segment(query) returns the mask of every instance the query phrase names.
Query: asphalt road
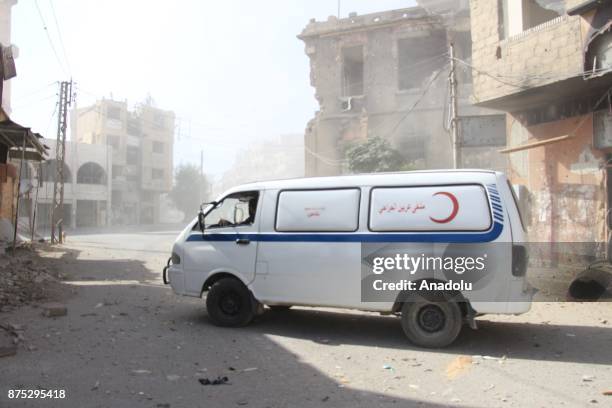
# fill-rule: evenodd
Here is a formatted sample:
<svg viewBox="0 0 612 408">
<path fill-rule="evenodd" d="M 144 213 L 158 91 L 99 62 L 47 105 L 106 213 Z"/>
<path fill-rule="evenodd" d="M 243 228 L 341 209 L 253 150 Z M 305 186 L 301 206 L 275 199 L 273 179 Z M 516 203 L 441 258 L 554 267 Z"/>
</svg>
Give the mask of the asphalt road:
<svg viewBox="0 0 612 408">
<path fill-rule="evenodd" d="M 208 322 L 203 300 L 177 297 L 161 283 L 160 272 L 177 231 L 153 231 L 149 232 L 70 236 L 66 245 L 43 255 L 66 274 L 68 290 L 63 299 L 69 309 L 66 317 L 43 318 L 38 307 L 28 307 L 0 315 L 1 320 L 25 325 L 24 340 L 16 356 L 0 359 L 0 407 L 325 407 L 398 407 L 429 406 L 509 407 L 612 406 L 612 396 L 603 396 L 604 391 L 612 391 L 612 303 L 538 303 L 527 316 L 486 316 L 479 319 L 480 330 L 465 329 L 453 347 L 436 351 L 419 349 L 406 342 L 397 318 L 344 310 L 298 308 L 285 312 L 267 312 L 249 327 L 238 329 L 217 328 Z M 7 399 L 9 389 L 63 389 L 67 394 L 64 400 Z M 203 386 L 198 379 L 213 379 L 227 376 L 227 384 Z"/>
</svg>

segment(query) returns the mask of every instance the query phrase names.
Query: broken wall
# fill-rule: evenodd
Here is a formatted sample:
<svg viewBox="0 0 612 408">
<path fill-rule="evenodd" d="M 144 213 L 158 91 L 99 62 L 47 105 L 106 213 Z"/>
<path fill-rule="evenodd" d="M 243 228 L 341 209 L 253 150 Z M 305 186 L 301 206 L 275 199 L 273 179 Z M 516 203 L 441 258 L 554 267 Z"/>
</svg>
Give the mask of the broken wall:
<svg viewBox="0 0 612 408">
<path fill-rule="evenodd" d="M 416 168 L 423 169 L 448 168 L 452 166 L 452 148 L 446 115 L 448 111 L 448 73 L 447 40 L 449 36 L 456 39 L 457 55 L 469 59 L 471 48 L 468 20 L 456 22 L 459 31 L 448 32 L 439 19 L 418 8 L 379 13 L 339 20 L 332 17 L 326 22 L 311 22 L 300 36 L 305 43 L 305 51 L 310 60 L 311 80 L 320 109 L 306 127 L 305 149 L 306 176 L 337 175 L 346 172 L 345 149 L 351 144 L 373 137 L 380 137 L 387 140 Z M 495 152 L 506 143 L 503 138 L 496 146 L 470 146 L 465 148 L 466 164 L 471 167 L 505 169 L 505 159 Z M 459 115 L 476 117 L 500 113 L 473 106 L 471 99 L 470 71 L 459 67 L 457 73 L 460 81 L 459 92 Z M 351 50 L 351 62 L 356 59 L 354 52 L 360 49 L 363 54 L 363 69 L 357 73 L 363 77 L 363 87 L 358 87 L 360 95 L 347 95 L 346 74 L 344 64 L 347 49 Z"/>
<path fill-rule="evenodd" d="M 592 243 L 603 243 L 607 242 L 606 215 L 605 158 L 604 153 L 593 147 L 593 113 L 555 121 L 529 126 L 522 124 L 520 115 L 508 115 L 508 146 L 514 146 L 558 136 L 573 135 L 570 139 L 530 149 L 509 154 L 509 178 L 514 185 L 524 185 L 527 189 L 526 206 L 523 216 L 526 223 L 529 241 L 537 243 L 551 243 L 549 248 L 539 244 L 535 247 L 539 252 L 531 256 L 551 265 L 577 266 L 583 267 L 593 260 L 604 256 L 604 244 L 594 247 Z M 562 246 L 552 243 L 576 243 Z"/>
</svg>

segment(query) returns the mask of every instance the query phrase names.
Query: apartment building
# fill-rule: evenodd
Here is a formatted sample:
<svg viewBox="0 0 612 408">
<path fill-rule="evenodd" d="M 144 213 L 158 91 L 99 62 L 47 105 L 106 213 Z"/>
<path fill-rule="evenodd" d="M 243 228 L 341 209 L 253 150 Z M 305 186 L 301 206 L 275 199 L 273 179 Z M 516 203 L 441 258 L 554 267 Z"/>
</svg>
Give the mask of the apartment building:
<svg viewBox="0 0 612 408">
<path fill-rule="evenodd" d="M 134 109 L 129 109 L 127 102 L 103 99 L 90 106 L 76 110 L 72 116 L 72 133 L 80 143 L 108 145 L 111 151 L 112 177 L 111 224 L 147 224 L 160 222 L 160 196 L 170 191 L 172 187 L 173 147 L 175 116 L 173 112 L 155 107 L 151 100 L 137 105 Z"/>
<path fill-rule="evenodd" d="M 612 121 L 610 92 L 612 88 L 612 35 L 611 30 L 612 2 L 608 0 L 470 0 L 473 53 L 473 95 L 479 106 L 507 111 L 507 153 L 511 180 L 521 187 L 524 215 L 532 242 L 565 242 L 606 243 L 610 232 L 610 218 L 608 214 L 612 200 L 610 164 L 612 157 Z M 581 255 L 592 259 L 603 254 L 607 245 L 602 244 L 597 251 L 576 248 L 578 254 L 552 253 L 552 257 L 558 259 Z"/>
<path fill-rule="evenodd" d="M 305 168 L 307 176 L 335 175 L 347 172 L 345 152 L 348 146 L 376 136 L 386 139 L 416 168 L 448 168 L 453 166 L 453 150 L 449 128 L 449 43 L 454 43 L 456 56 L 465 61 L 471 61 L 471 43 L 468 2 L 464 1 L 447 2 L 436 0 L 420 0 L 419 6 L 364 15 L 351 14 L 346 18 L 329 17 L 327 21 L 311 20 L 298 37 L 305 43 L 305 51 L 310 60 L 311 80 L 319 106 L 314 118 L 307 125 L 305 139 Z M 474 105 L 470 99 L 472 92 L 471 70 L 464 66 L 457 66 L 461 167 L 479 167 L 506 170 L 506 159 L 496 151 L 505 144 L 505 114 Z"/>
</svg>

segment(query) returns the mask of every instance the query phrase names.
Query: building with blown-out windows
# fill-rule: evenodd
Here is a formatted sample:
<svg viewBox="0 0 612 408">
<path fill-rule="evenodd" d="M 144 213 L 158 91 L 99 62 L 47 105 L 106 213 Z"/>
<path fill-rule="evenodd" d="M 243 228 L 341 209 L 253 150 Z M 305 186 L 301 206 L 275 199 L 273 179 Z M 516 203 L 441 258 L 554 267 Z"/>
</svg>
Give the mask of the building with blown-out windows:
<svg viewBox="0 0 612 408">
<path fill-rule="evenodd" d="M 128 102 L 103 99 L 90 106 L 78 109 L 72 113 L 72 135 L 79 143 L 108 146 L 111 159 L 111 181 L 112 195 L 110 213 L 110 224 L 150 224 L 160 222 L 160 196 L 171 191 L 173 172 L 173 142 L 175 122 L 174 112 L 156 108 L 150 98 L 146 102 L 139 104 L 133 109 L 128 109 Z"/>
</svg>

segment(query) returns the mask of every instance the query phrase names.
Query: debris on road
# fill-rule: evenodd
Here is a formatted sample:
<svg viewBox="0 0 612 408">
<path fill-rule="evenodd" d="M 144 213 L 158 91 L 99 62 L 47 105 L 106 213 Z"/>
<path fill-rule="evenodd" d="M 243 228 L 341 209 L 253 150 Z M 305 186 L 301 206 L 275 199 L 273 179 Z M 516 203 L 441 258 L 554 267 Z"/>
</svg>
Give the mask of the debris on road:
<svg viewBox="0 0 612 408">
<path fill-rule="evenodd" d="M 473 360 L 472 356 L 461 355 L 457 357 L 447 366 L 446 371 L 447 377 L 452 380 L 462 373 L 466 371 L 472 366 Z"/>
<path fill-rule="evenodd" d="M 583 375 L 582 378 L 582 382 L 591 382 L 596 378 L 592 375 Z"/>
<path fill-rule="evenodd" d="M 473 355 L 472 358 L 475 359 L 490 360 L 494 361 L 503 362 L 507 360 L 507 356 L 505 355 L 504 355 L 501 357 L 497 357 L 486 355 Z"/>
<path fill-rule="evenodd" d="M 139 375 L 146 375 L 151 374 L 151 372 L 150 370 L 142 369 L 137 369 L 135 370 L 131 370 L 132 374 Z"/>
<path fill-rule="evenodd" d="M 166 376 L 166 379 L 169 381 L 178 381 L 180 378 L 180 376 L 175 374 L 170 374 Z"/>
<path fill-rule="evenodd" d="M 602 392 L 603 395 L 606 396 L 612 396 L 612 390 L 610 390 Z"/>
<path fill-rule="evenodd" d="M 243 369 L 243 372 L 249 372 L 258 370 L 258 368 L 256 367 L 251 367 Z"/>
<path fill-rule="evenodd" d="M 605 295 L 606 291 L 612 287 L 612 273 L 609 264 L 601 264 L 596 267 L 590 267 L 579 273 L 571 284 L 568 290 L 568 297 L 572 300 L 598 300 Z"/>
<path fill-rule="evenodd" d="M 218 376 L 218 377 L 212 380 L 212 381 L 207 378 L 199 378 L 198 380 L 200 384 L 205 385 L 217 385 L 228 384 L 229 379 L 225 376 L 221 377 L 222 376 Z"/>
<path fill-rule="evenodd" d="M 41 306 L 43 315 L 46 317 L 58 317 L 67 315 L 67 309 L 65 305 L 58 303 L 47 303 L 42 305 Z"/>
<path fill-rule="evenodd" d="M 6 307 L 19 306 L 34 301 L 42 300 L 46 298 L 49 291 L 50 283 L 59 281 L 56 275 L 45 264 L 37 253 L 30 247 L 18 249 L 15 255 L 0 255 L 0 269 L 2 272 L 0 275 L 0 310 Z"/>
<path fill-rule="evenodd" d="M 16 355 L 17 351 L 17 349 L 16 345 L 0 345 L 0 358 L 12 356 Z"/>
</svg>

